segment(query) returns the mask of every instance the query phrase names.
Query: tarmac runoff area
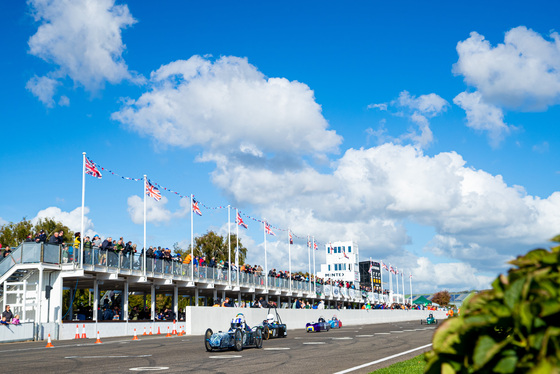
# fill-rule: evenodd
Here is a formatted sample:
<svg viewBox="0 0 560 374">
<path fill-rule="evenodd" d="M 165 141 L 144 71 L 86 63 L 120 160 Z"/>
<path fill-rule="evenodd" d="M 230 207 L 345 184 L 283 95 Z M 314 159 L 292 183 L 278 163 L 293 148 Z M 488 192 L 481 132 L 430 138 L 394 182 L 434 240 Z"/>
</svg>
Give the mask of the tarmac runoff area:
<svg viewBox="0 0 560 374">
<path fill-rule="evenodd" d="M 204 373 L 306 373 L 367 373 L 416 356 L 431 349 L 431 342 L 436 326 L 420 325 L 420 321 L 413 321 L 346 327 L 318 333 L 308 333 L 303 329 L 288 329 L 288 337 L 264 341 L 262 349 L 246 348 L 242 351 L 205 351 L 203 336 L 139 336 L 139 341 L 128 338 L 101 338 L 102 344 L 95 344 L 96 339 L 53 341 L 54 348 L 45 348 L 46 342 L 5 343 L 0 345 L 0 355 L 2 359 L 2 372 L 11 374 L 39 372 L 44 373 L 111 373 L 144 372 L 179 373 L 189 372 Z M 225 322 L 224 330 L 229 326 Z"/>
</svg>

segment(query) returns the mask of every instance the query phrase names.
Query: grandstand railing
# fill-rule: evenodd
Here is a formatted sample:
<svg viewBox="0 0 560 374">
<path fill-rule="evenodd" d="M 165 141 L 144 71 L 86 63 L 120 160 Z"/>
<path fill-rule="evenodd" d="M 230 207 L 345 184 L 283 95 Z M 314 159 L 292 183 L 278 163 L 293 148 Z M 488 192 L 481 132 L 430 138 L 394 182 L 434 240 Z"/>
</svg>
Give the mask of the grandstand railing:
<svg viewBox="0 0 560 374">
<path fill-rule="evenodd" d="M 226 285 L 282 291 L 286 292 L 290 291 L 290 281 L 292 292 L 316 293 L 315 297 L 324 298 L 331 297 L 349 299 L 362 299 L 362 291 L 331 285 L 323 285 L 317 284 L 314 288 L 312 283 L 307 282 L 247 273 L 239 272 L 239 283 L 237 279 L 237 270 L 229 272 L 227 268 L 216 268 L 204 266 L 194 266 L 172 259 L 146 258 L 146 269 L 144 273 L 144 259 L 142 253 L 134 253 L 126 254 L 94 248 L 84 250 L 84 269 L 103 272 L 116 272 L 121 274 L 167 278 L 171 276 L 172 280 L 191 281 L 209 283 L 217 283 Z M 0 278 L 14 266 L 23 263 L 44 263 L 66 265 L 70 265 L 74 268 L 80 268 L 80 252 L 71 247 L 39 243 L 22 243 L 9 255 L 0 262 Z M 190 272 L 194 267 L 194 275 Z"/>
</svg>

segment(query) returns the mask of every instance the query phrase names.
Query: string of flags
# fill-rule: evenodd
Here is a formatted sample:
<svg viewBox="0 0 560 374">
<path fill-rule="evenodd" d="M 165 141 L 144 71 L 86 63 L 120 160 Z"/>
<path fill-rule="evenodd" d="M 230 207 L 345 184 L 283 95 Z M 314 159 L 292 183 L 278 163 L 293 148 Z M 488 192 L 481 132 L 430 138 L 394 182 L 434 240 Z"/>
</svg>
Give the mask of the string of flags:
<svg viewBox="0 0 560 374">
<path fill-rule="evenodd" d="M 244 222 L 241 216 L 245 217 L 256 222 L 264 224 L 265 232 L 270 235 L 277 236 L 272 230 L 288 232 L 290 244 L 294 244 L 294 238 L 301 239 L 305 239 L 307 236 L 299 236 L 293 233 L 291 230 L 273 226 L 265 221 L 246 214 L 238 210 L 237 212 L 236 223 L 248 230 L 248 224 Z M 102 180 L 102 175 L 101 171 L 107 172 L 124 180 L 139 181 L 143 181 L 144 178 L 135 178 L 123 176 L 96 163 L 86 156 L 85 159 L 85 173 Z M 145 191 L 146 195 L 153 198 L 157 201 L 161 200 L 161 190 L 163 190 L 174 194 L 180 198 L 189 198 L 191 195 L 184 195 L 176 191 L 161 185 L 154 181 L 146 180 Z M 191 208 L 193 212 L 202 217 L 202 212 L 199 208 L 202 207 L 208 210 L 218 210 L 227 208 L 227 206 L 210 207 L 197 200 L 193 199 Z M 314 249 L 317 251 L 319 242 L 315 241 L 314 244 Z M 307 242 L 310 249 L 311 247 L 311 242 Z M 343 254 L 347 258 L 346 253 Z"/>
</svg>

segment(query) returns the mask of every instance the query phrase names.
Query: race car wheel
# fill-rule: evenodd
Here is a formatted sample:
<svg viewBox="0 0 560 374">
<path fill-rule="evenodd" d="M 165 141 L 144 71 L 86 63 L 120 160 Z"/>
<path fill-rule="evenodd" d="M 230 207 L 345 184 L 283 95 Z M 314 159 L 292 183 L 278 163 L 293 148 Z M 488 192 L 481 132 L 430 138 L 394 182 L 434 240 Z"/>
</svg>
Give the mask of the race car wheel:
<svg viewBox="0 0 560 374">
<path fill-rule="evenodd" d="M 206 330 L 205 335 L 205 347 L 208 352 L 211 352 L 213 349 L 210 344 L 209 342 L 212 335 L 213 335 L 213 332 L 210 328 Z"/>
<path fill-rule="evenodd" d="M 243 334 L 241 330 L 240 329 L 236 329 L 234 337 L 234 346 L 237 351 L 242 351 L 243 347 Z"/>
<path fill-rule="evenodd" d="M 436 318 L 435 323 L 436 324 L 438 324 L 438 320 Z"/>
<path fill-rule="evenodd" d="M 263 340 L 262 335 L 262 331 L 259 329 L 258 328 L 255 332 L 255 336 L 254 340 L 255 342 L 255 347 L 258 348 L 262 348 Z"/>
<path fill-rule="evenodd" d="M 287 337 L 287 328 L 282 328 L 282 333 L 281 337 L 283 338 Z"/>
<path fill-rule="evenodd" d="M 265 340 L 269 340 L 270 334 L 270 330 L 268 326 L 266 325 L 265 324 L 263 331 L 264 329 L 263 334 L 263 339 Z"/>
</svg>

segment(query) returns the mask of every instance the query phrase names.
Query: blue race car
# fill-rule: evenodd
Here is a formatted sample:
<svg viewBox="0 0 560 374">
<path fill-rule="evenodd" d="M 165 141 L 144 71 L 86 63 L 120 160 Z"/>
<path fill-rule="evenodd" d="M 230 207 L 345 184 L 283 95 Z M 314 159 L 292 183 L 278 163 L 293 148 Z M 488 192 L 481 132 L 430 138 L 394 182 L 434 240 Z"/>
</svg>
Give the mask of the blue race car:
<svg viewBox="0 0 560 374">
<path fill-rule="evenodd" d="M 283 324 L 281 319 L 275 306 L 274 309 L 275 315 L 271 313 L 271 307 L 269 307 L 267 317 L 260 326 L 256 326 L 262 330 L 263 339 L 267 340 L 271 338 L 283 337 L 283 338 L 287 337 L 287 328 L 286 324 Z"/>
<path fill-rule="evenodd" d="M 340 320 L 334 315 L 331 320 L 328 321 L 329 325 L 330 323 L 331 328 L 341 328 L 342 326 L 342 324 Z"/>
<path fill-rule="evenodd" d="M 205 335 L 205 347 L 207 351 L 233 349 L 240 351 L 245 347 L 251 347 L 262 348 L 262 331 L 259 327 L 251 328 L 247 325 L 243 314 L 239 313 L 234 318 L 231 323 L 229 330 L 226 332 L 221 332 L 213 333 L 212 329 L 207 329 Z"/>
<path fill-rule="evenodd" d="M 313 322 L 309 323 L 306 324 L 306 329 L 307 333 L 312 332 L 329 331 L 331 327 L 329 323 L 325 321 L 324 317 L 320 317 L 317 322 Z"/>
</svg>

